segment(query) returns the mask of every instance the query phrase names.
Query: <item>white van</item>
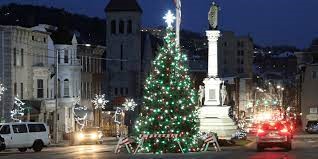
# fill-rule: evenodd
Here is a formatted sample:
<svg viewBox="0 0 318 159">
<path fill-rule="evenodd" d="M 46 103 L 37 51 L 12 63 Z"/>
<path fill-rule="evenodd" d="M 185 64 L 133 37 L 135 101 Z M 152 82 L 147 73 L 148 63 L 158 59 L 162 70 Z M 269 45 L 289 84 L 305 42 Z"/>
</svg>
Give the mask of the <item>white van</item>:
<svg viewBox="0 0 318 159">
<path fill-rule="evenodd" d="M 37 152 L 41 151 L 43 147 L 48 146 L 50 143 L 49 134 L 49 130 L 46 124 L 45 123 L 35 122 L 22 122 L 20 123 L 0 123 L 0 135 L 4 140 L 4 144 L 0 144 L 0 150 L 15 148 L 17 148 L 21 152 L 25 152 L 28 148 L 31 149 L 31 148 L 36 152 Z"/>
</svg>

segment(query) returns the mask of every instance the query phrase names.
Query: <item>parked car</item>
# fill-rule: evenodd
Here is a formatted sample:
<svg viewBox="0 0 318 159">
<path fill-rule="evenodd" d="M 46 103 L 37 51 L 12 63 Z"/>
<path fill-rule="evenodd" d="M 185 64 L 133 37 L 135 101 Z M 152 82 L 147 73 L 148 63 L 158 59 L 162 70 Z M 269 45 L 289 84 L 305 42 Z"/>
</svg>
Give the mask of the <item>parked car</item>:
<svg viewBox="0 0 318 159">
<path fill-rule="evenodd" d="M 80 132 L 77 134 L 77 139 L 80 144 L 85 143 L 93 142 L 94 143 L 98 144 L 102 144 L 103 140 L 102 139 L 103 135 L 101 130 L 99 129 L 101 128 L 95 127 L 88 127 L 90 128 L 85 128 Z"/>
<path fill-rule="evenodd" d="M 259 128 L 257 132 L 257 136 L 256 140 L 257 146 L 257 151 L 262 151 L 266 148 L 276 147 L 280 147 L 284 148 L 288 151 L 290 151 L 292 148 L 291 132 L 290 131 L 284 124 L 278 121 L 274 121 L 276 122 L 267 122 L 260 124 Z"/>
<path fill-rule="evenodd" d="M 306 132 L 307 132 L 311 134 L 314 133 L 318 133 L 318 121 L 308 121 L 306 126 L 306 130 L 305 128 Z"/>
<path fill-rule="evenodd" d="M 4 140 L 4 145 L 3 143 L 0 149 L 2 150 L 7 149 L 17 148 L 20 152 L 24 152 L 28 149 L 32 149 L 36 152 L 42 151 L 43 147 L 50 145 L 49 133 L 49 129 L 45 123 L 35 122 L 22 122 L 20 123 L 0 123 L 0 135 Z"/>
</svg>

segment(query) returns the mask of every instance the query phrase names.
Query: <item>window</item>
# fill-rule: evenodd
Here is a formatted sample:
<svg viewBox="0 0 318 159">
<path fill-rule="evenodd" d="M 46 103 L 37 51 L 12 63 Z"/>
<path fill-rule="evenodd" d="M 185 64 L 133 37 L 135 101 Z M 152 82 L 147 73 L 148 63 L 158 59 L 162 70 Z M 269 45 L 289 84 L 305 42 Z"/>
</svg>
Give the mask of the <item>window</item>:
<svg viewBox="0 0 318 159">
<path fill-rule="evenodd" d="M 123 88 L 120 88 L 120 95 L 123 95 Z"/>
<path fill-rule="evenodd" d="M 60 52 L 58 50 L 58 64 L 60 64 Z"/>
<path fill-rule="evenodd" d="M 123 44 L 121 44 L 120 49 L 121 53 L 120 51 L 120 61 L 121 59 L 120 64 L 120 69 L 122 72 L 123 68 Z"/>
<path fill-rule="evenodd" d="M 317 114 L 318 112 L 318 108 L 316 108 L 312 107 L 311 109 L 310 107 L 310 114 Z"/>
<path fill-rule="evenodd" d="M 64 97 L 69 97 L 69 81 L 70 80 L 66 79 L 64 81 Z"/>
<path fill-rule="evenodd" d="M 242 58 L 240 63 L 243 65 L 244 64 L 244 60 Z"/>
<path fill-rule="evenodd" d="M 61 83 L 59 78 L 58 81 L 58 90 L 57 91 L 58 97 L 61 97 Z"/>
<path fill-rule="evenodd" d="M 68 63 L 69 61 L 69 59 L 68 50 L 65 50 L 64 53 L 64 63 Z"/>
<path fill-rule="evenodd" d="M 33 42 L 35 39 L 35 37 L 33 35 L 32 38 Z"/>
<path fill-rule="evenodd" d="M 46 130 L 45 126 L 42 124 L 28 124 L 29 132 L 45 132 Z"/>
<path fill-rule="evenodd" d="M 117 21 L 113 20 L 111 22 L 111 32 L 112 34 L 116 34 L 116 22 Z"/>
<path fill-rule="evenodd" d="M 124 34 L 124 30 L 125 26 L 124 21 L 120 21 L 119 24 L 119 32 L 120 34 Z"/>
<path fill-rule="evenodd" d="M 317 71 L 312 71 L 312 79 L 317 79 Z"/>
<path fill-rule="evenodd" d="M 23 93 L 24 89 L 23 88 L 23 83 L 20 83 L 20 92 L 21 90 L 20 95 L 21 99 L 23 99 Z"/>
<path fill-rule="evenodd" d="M 46 43 L 46 38 L 43 38 L 44 43 Z"/>
<path fill-rule="evenodd" d="M 37 98 L 43 98 L 44 96 L 44 91 L 43 80 L 42 79 L 38 79 L 37 82 Z"/>
<path fill-rule="evenodd" d="M 72 112 L 72 108 L 69 108 L 68 113 L 69 118 L 71 118 Z"/>
<path fill-rule="evenodd" d="M 17 94 L 17 83 L 14 83 L 14 96 L 18 95 Z"/>
<path fill-rule="evenodd" d="M 127 29 L 127 33 L 132 33 L 132 21 L 130 19 L 128 22 Z"/>
<path fill-rule="evenodd" d="M 216 93 L 215 89 L 210 89 L 209 92 L 209 99 L 215 100 L 216 98 Z"/>
<path fill-rule="evenodd" d="M 115 88 L 114 92 L 117 97 L 118 94 L 118 88 Z"/>
<path fill-rule="evenodd" d="M 87 72 L 90 72 L 90 57 L 87 57 Z"/>
<path fill-rule="evenodd" d="M 13 65 L 16 66 L 16 48 L 14 48 L 13 51 Z"/>
<path fill-rule="evenodd" d="M 27 128 L 25 124 L 20 124 L 18 125 L 12 125 L 13 131 L 15 133 L 27 133 Z"/>
<path fill-rule="evenodd" d="M 10 134 L 11 133 L 10 128 L 10 126 L 8 125 L 2 125 L 4 126 L 0 125 L 0 130 L 1 128 L 0 133 L 1 134 Z"/>
<path fill-rule="evenodd" d="M 24 64 L 24 49 L 21 49 L 21 66 L 25 65 Z"/>
<path fill-rule="evenodd" d="M 128 94 L 128 88 L 125 88 L 125 92 L 127 96 Z"/>
</svg>

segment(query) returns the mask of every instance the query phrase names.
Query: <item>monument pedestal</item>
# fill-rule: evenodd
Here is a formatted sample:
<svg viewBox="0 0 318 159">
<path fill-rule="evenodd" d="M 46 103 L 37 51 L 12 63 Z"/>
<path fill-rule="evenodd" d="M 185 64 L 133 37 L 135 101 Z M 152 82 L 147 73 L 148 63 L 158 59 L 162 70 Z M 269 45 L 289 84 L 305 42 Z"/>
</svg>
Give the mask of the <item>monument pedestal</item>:
<svg viewBox="0 0 318 159">
<path fill-rule="evenodd" d="M 219 139 L 223 139 L 230 140 L 233 136 L 237 130 L 237 127 L 234 122 L 229 116 L 229 112 L 230 106 L 208 106 L 204 105 L 206 106 L 201 107 L 199 111 L 200 129 L 200 131 L 205 132 L 212 132 L 217 133 Z"/>
</svg>

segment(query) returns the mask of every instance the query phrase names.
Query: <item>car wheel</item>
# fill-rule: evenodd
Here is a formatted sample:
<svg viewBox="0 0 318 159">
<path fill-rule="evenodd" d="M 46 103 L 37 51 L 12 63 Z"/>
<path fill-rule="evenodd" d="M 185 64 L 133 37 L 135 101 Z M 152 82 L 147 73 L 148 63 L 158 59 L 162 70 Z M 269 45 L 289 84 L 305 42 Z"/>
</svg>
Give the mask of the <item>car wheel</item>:
<svg viewBox="0 0 318 159">
<path fill-rule="evenodd" d="M 0 144 L 0 152 L 6 149 L 6 145 L 3 143 L 4 144 Z"/>
<path fill-rule="evenodd" d="M 27 150 L 27 148 L 19 148 L 17 149 L 21 152 L 26 152 Z"/>
<path fill-rule="evenodd" d="M 264 147 L 263 147 L 258 144 L 257 145 L 257 152 L 260 152 L 264 151 Z"/>
<path fill-rule="evenodd" d="M 40 140 L 36 140 L 34 143 L 32 149 L 33 147 L 34 152 L 40 152 L 43 148 L 43 142 Z"/>
</svg>

